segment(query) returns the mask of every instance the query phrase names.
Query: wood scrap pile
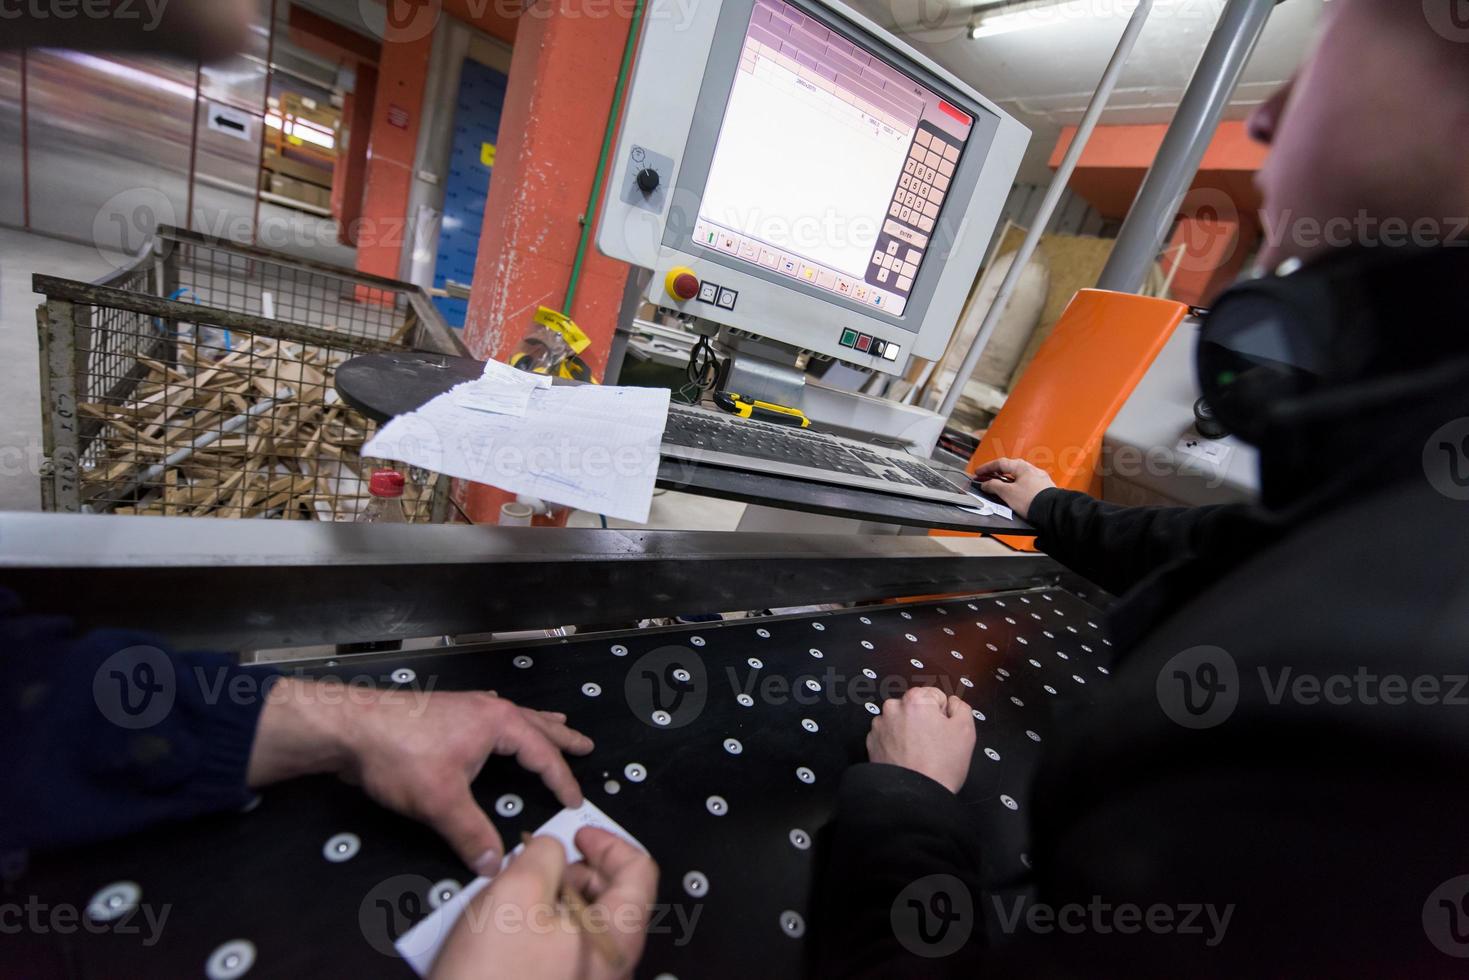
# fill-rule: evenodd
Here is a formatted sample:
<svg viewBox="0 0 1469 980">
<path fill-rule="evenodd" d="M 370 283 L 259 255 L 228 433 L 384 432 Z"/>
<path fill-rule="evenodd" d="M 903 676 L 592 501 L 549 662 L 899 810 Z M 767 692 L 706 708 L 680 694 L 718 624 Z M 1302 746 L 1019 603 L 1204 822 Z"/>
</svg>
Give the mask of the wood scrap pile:
<svg viewBox="0 0 1469 980">
<path fill-rule="evenodd" d="M 82 497 L 92 510 L 120 514 L 355 521 L 369 502 L 368 477 L 381 462 L 363 460 L 359 451 L 370 434 L 370 423 L 340 400 L 330 379 L 334 368 L 352 354 L 294 342 L 235 333 L 229 349 L 207 346 L 186 337 L 165 346 L 167 357 L 139 358 L 132 376 L 142 378 L 121 398 L 80 403 L 83 439 Z M 408 482 L 403 502 L 412 520 L 427 519 L 432 488 Z"/>
</svg>

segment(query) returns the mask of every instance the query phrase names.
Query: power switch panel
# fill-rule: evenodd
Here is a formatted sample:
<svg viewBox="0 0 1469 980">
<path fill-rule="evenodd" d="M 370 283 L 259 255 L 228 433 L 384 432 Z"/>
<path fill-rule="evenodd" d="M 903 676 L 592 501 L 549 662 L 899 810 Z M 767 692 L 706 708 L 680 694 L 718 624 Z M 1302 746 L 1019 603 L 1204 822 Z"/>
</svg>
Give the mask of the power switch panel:
<svg viewBox="0 0 1469 980">
<path fill-rule="evenodd" d="M 673 175 L 674 161 L 670 158 L 639 145 L 634 145 L 629 152 L 625 176 L 619 196 L 624 203 L 657 214 L 662 213 Z"/>
</svg>

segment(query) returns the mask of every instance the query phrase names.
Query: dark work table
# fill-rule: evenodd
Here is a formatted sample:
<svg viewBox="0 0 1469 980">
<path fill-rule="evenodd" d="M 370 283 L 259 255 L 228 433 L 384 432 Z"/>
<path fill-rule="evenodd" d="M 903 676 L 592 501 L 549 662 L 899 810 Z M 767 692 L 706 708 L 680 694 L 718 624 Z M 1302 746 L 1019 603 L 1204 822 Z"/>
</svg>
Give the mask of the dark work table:
<svg viewBox="0 0 1469 980">
<path fill-rule="evenodd" d="M 1034 536 L 1036 530 L 1023 520 L 973 514 L 954 505 L 786 477 L 699 464 L 684 460 L 662 458 L 656 485 L 664 488 L 765 506 L 843 518 L 934 529 Z M 381 422 L 412 411 L 455 386 L 482 376 L 483 361 L 428 353 L 380 353 L 356 357 L 339 366 L 335 374 L 337 390 L 347 404 L 374 421 Z"/>
</svg>

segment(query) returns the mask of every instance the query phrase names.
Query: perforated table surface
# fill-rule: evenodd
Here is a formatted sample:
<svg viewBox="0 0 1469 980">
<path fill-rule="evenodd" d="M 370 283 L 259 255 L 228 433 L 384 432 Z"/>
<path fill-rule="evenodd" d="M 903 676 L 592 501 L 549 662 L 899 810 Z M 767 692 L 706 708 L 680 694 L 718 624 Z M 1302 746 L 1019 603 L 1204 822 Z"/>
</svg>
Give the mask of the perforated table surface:
<svg viewBox="0 0 1469 980">
<path fill-rule="evenodd" d="M 907 605 L 878 605 L 813 616 L 757 618 L 515 646 L 388 654 L 309 663 L 301 671 L 402 690 L 493 689 L 527 706 L 563 711 L 598 744 L 592 756 L 570 762 L 588 797 L 648 847 L 661 866 L 659 908 L 637 977 L 796 977 L 807 973 L 805 924 L 811 923 L 815 859 L 843 769 L 865 759 L 864 740 L 877 705 L 915 683 L 936 684 L 964 697 L 973 707 L 979 739 L 962 800 L 983 835 L 987 882 L 1002 889 L 1025 875 L 1030 777 L 1060 708 L 1090 701 L 1106 681 L 1111 652 L 1096 608 L 1063 589 L 1048 589 Z M 0 964 L 22 955 L 29 974 L 54 954 L 82 977 L 200 976 L 211 955 L 232 940 L 254 944 L 253 977 L 412 976 L 391 941 L 429 912 L 430 885 L 473 878 L 434 832 L 378 808 L 354 788 L 323 777 L 274 786 L 247 812 L 210 817 L 117 841 L 34 858 L 10 892 L 83 909 L 109 883 L 135 882 L 144 908 L 168 917 L 156 931 L 140 913 L 127 922 L 10 942 Z M 492 759 L 476 782 L 475 793 L 508 843 L 538 826 L 560 808 L 548 791 L 508 760 Z M 357 836 L 361 849 L 347 861 L 326 860 L 326 842 L 343 832 Z"/>
</svg>

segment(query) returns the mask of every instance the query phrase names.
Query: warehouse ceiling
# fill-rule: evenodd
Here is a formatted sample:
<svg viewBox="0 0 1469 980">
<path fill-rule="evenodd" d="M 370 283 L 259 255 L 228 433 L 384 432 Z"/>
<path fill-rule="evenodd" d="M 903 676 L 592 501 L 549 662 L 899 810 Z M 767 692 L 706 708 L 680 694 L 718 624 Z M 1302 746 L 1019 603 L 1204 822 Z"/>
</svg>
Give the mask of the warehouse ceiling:
<svg viewBox="0 0 1469 980">
<path fill-rule="evenodd" d="M 1077 123 L 1136 3 L 1128 0 L 1068 0 L 1033 15 L 1037 26 L 971 40 L 967 31 L 976 7 L 972 2 L 949 3 L 942 0 L 849 0 L 857 10 L 906 36 L 914 45 L 1015 115 L 1036 133 L 1022 180 L 1045 180 L 1044 164 L 1063 125 Z M 1169 122 L 1221 12 L 1223 0 L 1158 0 L 1102 122 L 1114 124 Z M 1276 8 L 1227 115 L 1241 119 L 1291 75 L 1309 47 L 1328 0 L 1286 0 Z"/>
</svg>

